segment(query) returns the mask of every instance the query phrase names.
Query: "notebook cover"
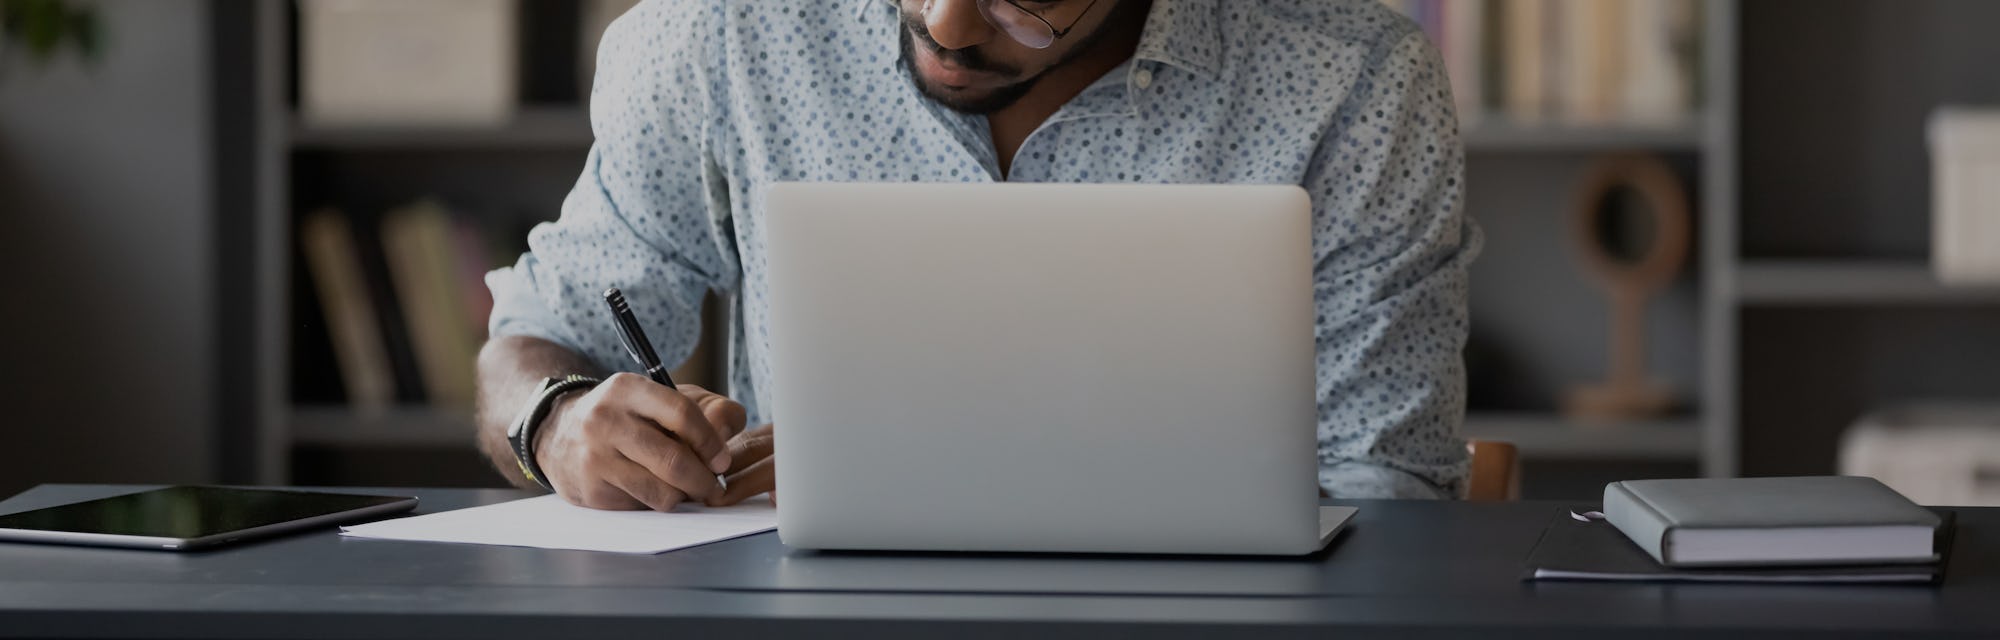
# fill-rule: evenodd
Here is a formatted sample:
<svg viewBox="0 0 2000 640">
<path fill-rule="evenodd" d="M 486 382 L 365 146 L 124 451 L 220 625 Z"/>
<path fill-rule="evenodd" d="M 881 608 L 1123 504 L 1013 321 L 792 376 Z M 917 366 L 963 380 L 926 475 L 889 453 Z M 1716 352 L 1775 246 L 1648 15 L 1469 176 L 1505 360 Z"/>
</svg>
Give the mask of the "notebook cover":
<svg viewBox="0 0 2000 640">
<path fill-rule="evenodd" d="M 1614 483 L 1641 500 L 1666 519 L 1672 528 L 1777 528 L 1894 525 L 1936 527 L 1938 516 L 1872 478 L 1849 476 L 1818 476 L 1808 477 L 1646 480 L 1625 481 Z"/>
<path fill-rule="evenodd" d="M 1931 584 L 1942 581 L 1945 562 L 1900 565 L 1743 567 L 1685 569 L 1662 566 L 1607 521 L 1577 521 L 1570 511 L 1559 510 L 1554 515 L 1527 559 L 1523 581 L 1550 580 L 1773 583 Z M 1943 557 L 1948 557 L 1955 516 L 1951 511 L 1933 514 L 1941 518 L 1936 545 Z"/>
</svg>

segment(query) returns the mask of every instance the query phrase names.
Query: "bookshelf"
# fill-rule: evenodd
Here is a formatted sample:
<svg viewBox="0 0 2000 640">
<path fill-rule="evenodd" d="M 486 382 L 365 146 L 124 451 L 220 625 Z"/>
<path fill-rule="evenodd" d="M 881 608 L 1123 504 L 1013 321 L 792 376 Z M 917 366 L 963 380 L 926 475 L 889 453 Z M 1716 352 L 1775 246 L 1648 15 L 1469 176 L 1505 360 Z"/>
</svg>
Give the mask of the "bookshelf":
<svg viewBox="0 0 2000 640">
<path fill-rule="evenodd" d="M 1725 476 L 1735 473 L 1738 448 L 1733 406 L 1735 396 L 1733 287 L 1736 262 L 1730 235 L 1736 219 L 1737 121 L 1736 87 L 1738 4 L 1732 0 L 1702 0 L 1694 4 L 1697 28 L 1687 106 L 1676 116 L 1572 118 L 1569 97 L 1526 102 L 1545 111 L 1525 117 L 1510 113 L 1523 103 L 1501 79 L 1520 51 L 1452 41 L 1448 25 L 1440 45 L 1466 112 L 1465 94 L 1479 95 L 1480 111 L 1466 119 L 1467 210 L 1487 231 L 1487 250 L 1474 265 L 1472 337 L 1467 349 L 1469 392 L 1464 436 L 1510 441 L 1520 447 L 1532 497 L 1588 497 L 1608 478 L 1679 475 Z M 1598 425 L 1568 418 L 1557 407 L 1567 389 L 1602 378 L 1606 364 L 1607 297 L 1582 270 L 1571 237 L 1570 221 L 1578 184 L 1595 159 L 1620 152 L 1658 156 L 1678 173 L 1694 208 L 1697 238 L 1683 274 L 1646 308 L 1648 367 L 1680 396 L 1676 408 L 1659 417 Z M 1398 0 L 1425 25 L 1449 24 L 1463 4 L 1448 1 Z M 1477 69 L 1484 86 L 1469 91 L 1456 70 Z M 1505 24 L 1487 27 L 1480 38 L 1508 32 Z M 1564 47 L 1565 36 L 1553 34 L 1543 46 Z M 1457 59 L 1470 47 L 1486 59 Z M 1485 12 L 1506 12 L 1505 3 L 1488 3 Z M 1542 11 L 1564 11 L 1554 3 L 1539 3 Z"/>
<path fill-rule="evenodd" d="M 1930 0 L 1885 5 L 1858 0 L 1758 0 L 1741 6 L 1741 152 L 1744 170 L 1737 174 L 1743 214 L 1734 228 L 1737 268 L 1727 274 L 1737 328 L 1739 472 L 1754 475 L 1832 474 L 1841 433 L 1865 413 L 1913 401 L 1992 403 L 2000 398 L 2000 288 L 1941 285 L 1929 270 L 1931 171 L 1924 131 L 1925 119 L 1940 104 L 2000 105 L 2000 84 L 1987 63 L 2000 55 L 2000 43 L 1971 26 L 2000 22 L 2000 4 Z"/>
<path fill-rule="evenodd" d="M 1562 250 L 1513 237 L 1553 235 L 1531 211 L 1551 203 L 1517 191 L 1550 190 L 1571 157 L 1629 147 L 1672 157 L 1697 189 L 1697 255 L 1681 307 L 1672 294 L 1648 319 L 1668 325 L 1649 335 L 1651 345 L 1691 353 L 1696 405 L 1669 419 L 1594 430 L 1543 411 L 1473 398 L 1467 435 L 1513 440 L 1522 445 L 1533 479 L 1537 460 L 1562 462 L 1564 474 L 1603 480 L 1567 467 L 1572 461 L 1690 459 L 1707 476 L 1833 474 L 1840 433 L 1866 412 L 1910 401 L 2000 402 L 2000 286 L 1945 285 L 1929 270 L 1929 161 L 1924 143 L 1924 120 L 1938 104 L 2000 104 L 2000 83 L 1984 62 L 2000 55 L 2000 45 L 1976 30 L 1945 27 L 2000 22 L 2000 4 L 1928 0 L 1891 4 L 1852 0 L 1705 1 L 1700 114 L 1690 123 L 1641 133 L 1622 127 L 1553 130 L 1485 121 L 1468 132 L 1470 204 L 1497 242 L 1475 268 L 1475 347 L 1483 327 L 1512 343 L 1531 344 L 1546 368 L 1573 349 L 1590 350 L 1594 335 L 1566 344 L 1533 331 L 1507 332 L 1514 317 L 1548 311 L 1490 304 L 1525 282 L 1560 281 L 1554 269 L 1536 267 L 1535 252 Z M 1586 310 L 1557 289 L 1557 317 Z M 1585 322 L 1547 329 L 1556 333 L 1586 326 Z M 1533 362 L 1512 371 L 1534 373 Z"/>
<path fill-rule="evenodd" d="M 258 480 L 343 482 L 346 478 L 295 478 L 288 470 L 300 451 L 406 449 L 456 451 L 470 446 L 471 418 L 465 410 L 416 404 L 356 410 L 323 393 L 301 392 L 301 381 L 314 367 L 298 345 L 312 304 L 302 304 L 293 229 L 305 209 L 327 200 L 355 210 L 384 209 L 416 196 L 435 195 L 499 224 L 526 225 L 554 215 L 591 141 L 588 116 L 561 70 L 573 67 L 574 53 L 524 52 L 523 106 L 508 122 L 488 127 L 322 127 L 298 117 L 294 57 L 296 30 L 291 10 L 264 5 L 259 11 L 258 58 L 279 63 L 259 66 L 260 238 L 259 360 L 282 375 L 261 380 L 256 394 L 259 438 Z M 1732 149 L 1727 92 L 1712 91 L 1687 119 L 1652 125 L 1521 123 L 1502 117 L 1483 117 L 1465 133 L 1474 211 L 1491 230 L 1508 216 L 1481 212 L 1519 209 L 1536 220 L 1527 226 L 1545 232 L 1560 226 L 1561 212 L 1550 204 L 1566 201 L 1580 163 L 1600 153 L 1642 151 L 1666 154 L 1690 173 L 1724 165 Z M 1475 404 L 1467 423 L 1468 435 L 1511 440 L 1522 446 L 1530 460 L 1671 460 L 1693 467 L 1709 459 L 1711 406 L 1690 363 L 1677 375 L 1696 400 L 1677 415 L 1644 423 L 1597 426 L 1570 423 L 1543 400 L 1558 390 L 1550 384 Z M 1598 341 L 1566 340 L 1575 327 L 1547 327 L 1530 344 L 1554 343 L 1544 377 L 1569 380 L 1590 373 L 1601 359 Z M 1659 324 L 1678 343 L 1693 343 L 1711 334 L 1697 314 L 1703 286 L 1691 279 Z M 1541 240 L 1492 247 L 1481 264 L 1561 253 L 1560 241 Z M 1559 296 L 1563 307 L 1602 311 L 1598 295 L 1574 282 Z M 1727 58 L 1715 58 L 1712 42 L 1704 75 L 1712 83 L 1724 82 Z M 1541 315 L 1505 306 L 1475 309 L 1475 327 L 1495 315 Z M 522 9 L 529 14 L 561 14 L 563 3 L 528 1 Z M 523 47 L 574 45 L 560 37 L 523 37 Z M 1709 11 L 1708 31 L 1728 23 L 1728 11 Z M 571 29 L 574 20 L 522 21 Z M 1710 180 L 1699 178 L 1702 200 L 1709 200 Z M 1732 6 L 1722 0 L 1706 0 L 1712 7 Z"/>
<path fill-rule="evenodd" d="M 1702 0 L 1699 101 L 1684 118 L 1651 125 L 1523 123 L 1489 114 L 1467 128 L 1469 209 L 1490 234 L 1487 253 L 1475 264 L 1473 382 L 1466 434 L 1512 441 L 1523 447 L 1530 474 L 1543 462 L 1602 464 L 1615 471 L 1626 461 L 1642 461 L 1660 473 L 1731 475 L 1739 470 L 1738 327 L 1745 306 L 1798 279 L 1770 269 L 1789 263 L 1742 264 L 1739 217 L 1739 19 L 1748 11 L 1733 0 Z M 256 268 L 255 325 L 259 376 L 248 397 L 256 417 L 255 480 L 263 482 L 347 482 L 366 478 L 297 478 L 290 469 L 301 451 L 431 450 L 462 457 L 472 441 L 468 412 L 413 404 L 364 411 L 341 404 L 331 394 L 300 391 L 316 364 L 298 347 L 305 325 L 294 227 L 305 209 L 326 200 L 357 211 L 386 209 L 422 195 L 435 195 L 498 226 L 518 229 L 555 215 L 591 141 L 587 114 L 578 98 L 573 37 L 524 35 L 522 109 L 504 124 L 487 127 L 319 127 L 298 117 L 294 62 L 296 27 L 289 3 L 256 4 L 256 206 L 255 240 L 247 249 Z M 1682 174 L 1698 211 L 1696 252 L 1683 278 L 1649 309 L 1650 344 L 1659 369 L 1686 396 L 1682 408 L 1660 419 L 1613 425 L 1574 424 L 1554 410 L 1555 399 L 1566 386 L 1602 375 L 1604 297 L 1575 269 L 1566 234 L 1569 201 L 1582 171 L 1594 156 L 1629 151 L 1660 154 Z M 576 8 L 567 2 L 525 0 L 522 11 L 547 18 L 522 20 L 531 29 L 572 30 Z M 440 483 L 492 483 L 498 478 L 439 478 Z"/>
<path fill-rule="evenodd" d="M 488 125 L 355 126 L 318 124 L 302 115 L 300 6 L 292 2 L 255 4 L 251 34 L 255 77 L 255 239 L 249 252 L 256 267 L 255 325 L 258 378 L 251 396 L 257 437 L 251 480 L 263 483 L 497 485 L 501 479 L 478 465 L 470 407 L 410 400 L 403 391 L 389 403 L 354 404 L 337 376 L 330 325 L 302 244 L 302 223 L 308 214 L 331 206 L 352 223 L 357 247 L 387 239 L 363 230 L 384 229 L 389 211 L 427 198 L 441 204 L 455 221 L 478 229 L 488 240 L 501 239 L 482 269 L 512 262 L 532 224 L 556 217 L 592 141 L 579 65 L 591 4 L 558 0 L 518 0 L 517 106 L 506 120 Z M 706 375 L 683 368 L 676 376 L 702 382 Z M 698 355 L 697 369 L 707 369 L 710 350 Z M 407 296 L 370 290 L 379 307 L 382 296 Z"/>
</svg>

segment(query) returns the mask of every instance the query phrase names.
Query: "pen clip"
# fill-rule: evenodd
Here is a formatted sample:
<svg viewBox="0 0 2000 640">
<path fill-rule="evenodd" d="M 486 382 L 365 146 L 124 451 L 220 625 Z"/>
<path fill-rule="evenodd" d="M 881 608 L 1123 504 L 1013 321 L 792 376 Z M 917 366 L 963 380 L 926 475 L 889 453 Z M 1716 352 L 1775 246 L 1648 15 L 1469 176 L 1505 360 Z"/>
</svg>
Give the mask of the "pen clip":
<svg viewBox="0 0 2000 640">
<path fill-rule="evenodd" d="M 616 324 L 621 337 L 621 344 L 628 356 L 642 371 L 650 366 L 645 357 L 639 350 L 645 339 L 641 336 L 634 335 L 624 318 L 618 318 Z"/>
</svg>

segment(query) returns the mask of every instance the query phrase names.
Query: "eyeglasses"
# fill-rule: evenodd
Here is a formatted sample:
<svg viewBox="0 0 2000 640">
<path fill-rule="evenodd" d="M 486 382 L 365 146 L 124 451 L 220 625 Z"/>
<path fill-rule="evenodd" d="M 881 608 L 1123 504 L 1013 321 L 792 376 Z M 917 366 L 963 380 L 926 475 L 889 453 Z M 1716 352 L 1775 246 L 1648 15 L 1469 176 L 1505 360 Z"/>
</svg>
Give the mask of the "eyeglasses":
<svg viewBox="0 0 2000 640">
<path fill-rule="evenodd" d="M 1015 0 L 975 0 L 976 5 L 987 22 L 1024 46 L 1041 50 L 1052 45 L 1054 41 L 1067 35 L 1098 1 L 1091 0 L 1068 26 L 1058 29 L 1045 18 L 1023 7 Z M 933 0 L 925 0 L 925 13 L 929 11 Z"/>
</svg>

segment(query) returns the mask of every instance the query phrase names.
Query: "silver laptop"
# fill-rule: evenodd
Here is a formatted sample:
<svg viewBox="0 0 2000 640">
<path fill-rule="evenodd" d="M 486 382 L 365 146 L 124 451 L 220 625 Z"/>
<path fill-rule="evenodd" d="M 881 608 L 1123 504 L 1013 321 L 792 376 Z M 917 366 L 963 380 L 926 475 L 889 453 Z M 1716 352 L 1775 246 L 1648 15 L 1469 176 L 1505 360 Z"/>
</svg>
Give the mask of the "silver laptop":
<svg viewBox="0 0 2000 640">
<path fill-rule="evenodd" d="M 1304 554 L 1323 548 L 1353 509 L 1316 506 L 1314 319 L 1308 196 L 1298 187 L 1008 184 L 776 184 L 766 194 L 774 421 L 778 426 L 779 533 L 788 546 L 824 549 L 1250 554 Z"/>
</svg>

